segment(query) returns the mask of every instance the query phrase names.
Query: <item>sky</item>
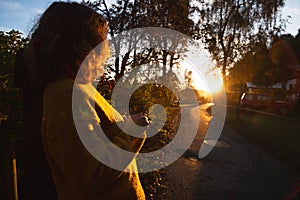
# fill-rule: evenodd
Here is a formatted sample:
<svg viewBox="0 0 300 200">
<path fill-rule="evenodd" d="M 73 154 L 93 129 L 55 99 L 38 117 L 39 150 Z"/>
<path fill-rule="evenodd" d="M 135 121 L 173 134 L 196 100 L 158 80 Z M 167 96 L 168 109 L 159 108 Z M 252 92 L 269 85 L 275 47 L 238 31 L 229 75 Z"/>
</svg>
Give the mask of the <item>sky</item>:
<svg viewBox="0 0 300 200">
<path fill-rule="evenodd" d="M 54 0 L 0 0 L 0 30 L 4 31 L 8 31 L 14 29 L 18 30 L 27 35 L 30 30 L 37 20 L 39 15 L 41 15 L 43 12 Z M 286 33 L 289 33 L 295 36 L 297 34 L 300 27 L 300 0 L 287 0 L 284 8 L 282 12 L 283 17 L 287 18 L 287 16 L 291 16 L 287 25 Z"/>
</svg>

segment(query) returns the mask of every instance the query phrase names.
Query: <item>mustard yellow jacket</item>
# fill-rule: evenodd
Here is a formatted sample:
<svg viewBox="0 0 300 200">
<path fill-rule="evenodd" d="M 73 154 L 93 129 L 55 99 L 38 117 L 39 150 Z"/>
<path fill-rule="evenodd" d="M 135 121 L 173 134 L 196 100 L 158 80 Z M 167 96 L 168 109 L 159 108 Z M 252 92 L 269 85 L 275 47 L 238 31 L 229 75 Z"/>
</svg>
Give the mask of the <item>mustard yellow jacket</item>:
<svg viewBox="0 0 300 200">
<path fill-rule="evenodd" d="M 144 200 L 145 196 L 138 176 L 135 158 L 133 157 L 126 167 L 125 172 L 113 169 L 100 162 L 90 154 L 83 144 L 77 132 L 73 117 L 73 112 L 79 112 L 75 115 L 87 123 L 86 134 L 92 134 L 98 127 L 89 127 L 89 125 L 100 126 L 104 129 L 107 136 L 113 144 L 118 146 L 127 151 L 138 153 L 143 144 L 144 139 L 133 139 L 113 125 L 115 121 L 122 120 L 120 115 L 115 111 L 93 87 L 91 84 L 79 84 L 70 79 L 60 79 L 49 84 L 45 89 L 43 100 L 43 106 L 42 139 L 47 159 L 49 163 L 59 199 L 64 200 L 115 200 L 132 200 L 136 199 L 140 200 Z M 102 141 L 96 143 L 108 159 L 117 159 L 121 160 L 122 156 L 107 144 Z M 72 98 L 73 86 L 79 95 L 76 98 L 83 104 L 81 108 L 72 108 Z"/>
</svg>

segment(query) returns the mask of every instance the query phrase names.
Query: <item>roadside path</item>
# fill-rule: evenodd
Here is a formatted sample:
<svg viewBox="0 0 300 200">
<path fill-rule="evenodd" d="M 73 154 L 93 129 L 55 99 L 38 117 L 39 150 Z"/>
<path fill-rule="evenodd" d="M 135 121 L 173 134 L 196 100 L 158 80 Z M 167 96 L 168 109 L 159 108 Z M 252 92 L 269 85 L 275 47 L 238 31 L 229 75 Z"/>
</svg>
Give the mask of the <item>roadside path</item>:
<svg viewBox="0 0 300 200">
<path fill-rule="evenodd" d="M 205 199 L 213 200 L 226 199 L 250 200 L 255 199 L 288 200 L 288 195 L 296 185 L 297 181 L 300 177 L 300 173 L 290 168 L 286 165 L 275 159 L 231 129 L 227 126 L 225 126 L 221 135 L 219 144 L 204 158 L 200 160 L 197 157 L 200 147 L 204 139 L 210 115 L 201 110 L 201 119 L 197 135 L 189 150 L 176 161 L 166 168 L 164 176 L 166 190 L 158 199 L 170 200 Z M 193 113 L 193 109 L 199 109 L 196 107 L 191 107 L 191 116 Z M 300 194 L 295 199 L 300 199 Z"/>
</svg>

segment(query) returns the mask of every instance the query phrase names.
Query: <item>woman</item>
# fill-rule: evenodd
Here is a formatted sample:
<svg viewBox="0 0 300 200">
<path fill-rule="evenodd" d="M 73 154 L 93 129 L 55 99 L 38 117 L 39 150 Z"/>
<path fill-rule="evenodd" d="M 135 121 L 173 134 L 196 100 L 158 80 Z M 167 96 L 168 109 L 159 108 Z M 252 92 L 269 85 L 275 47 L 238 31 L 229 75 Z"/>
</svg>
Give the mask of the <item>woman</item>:
<svg viewBox="0 0 300 200">
<path fill-rule="evenodd" d="M 26 62 L 30 66 L 33 84 L 43 89 L 43 107 L 42 138 L 46 156 L 50 167 L 59 199 L 82 199 L 86 200 L 93 199 L 146 199 L 138 175 L 134 155 L 123 172 L 113 169 L 100 162 L 89 153 L 78 134 L 74 117 L 81 122 L 81 131 L 85 131 L 87 136 L 96 136 L 95 132 L 101 128 L 113 144 L 127 151 L 138 153 L 145 139 L 133 138 L 124 133 L 116 126 L 116 122 L 123 120 L 121 116 L 116 112 L 92 86 L 91 82 L 102 72 L 101 66 L 110 53 L 106 40 L 107 30 L 107 22 L 102 16 L 84 5 L 76 3 L 54 2 L 41 17 L 33 33 L 28 47 L 25 53 Z M 103 150 L 103 154 L 109 159 L 123 159 L 111 147 L 99 138 L 97 138 L 97 148 Z M 80 106 L 72 107 L 74 100 L 73 90 L 77 93 L 75 101 L 80 102 Z M 101 43 L 97 50 L 92 50 Z"/>
</svg>

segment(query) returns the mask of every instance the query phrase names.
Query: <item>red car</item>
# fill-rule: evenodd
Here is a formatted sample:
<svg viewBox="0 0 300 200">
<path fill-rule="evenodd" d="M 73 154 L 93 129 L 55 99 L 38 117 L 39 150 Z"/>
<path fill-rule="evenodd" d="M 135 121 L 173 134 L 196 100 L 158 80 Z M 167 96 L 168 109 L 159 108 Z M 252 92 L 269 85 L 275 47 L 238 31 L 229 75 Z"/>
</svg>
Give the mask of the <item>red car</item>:
<svg viewBox="0 0 300 200">
<path fill-rule="evenodd" d="M 241 97 L 241 99 L 240 104 L 242 108 L 247 108 L 257 110 L 262 110 L 271 112 L 276 113 L 282 115 L 287 115 L 293 108 L 294 107 L 292 103 L 285 101 L 278 101 L 274 100 L 270 94 L 264 93 L 244 93 Z"/>
</svg>

